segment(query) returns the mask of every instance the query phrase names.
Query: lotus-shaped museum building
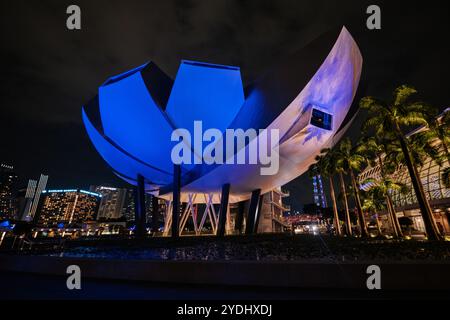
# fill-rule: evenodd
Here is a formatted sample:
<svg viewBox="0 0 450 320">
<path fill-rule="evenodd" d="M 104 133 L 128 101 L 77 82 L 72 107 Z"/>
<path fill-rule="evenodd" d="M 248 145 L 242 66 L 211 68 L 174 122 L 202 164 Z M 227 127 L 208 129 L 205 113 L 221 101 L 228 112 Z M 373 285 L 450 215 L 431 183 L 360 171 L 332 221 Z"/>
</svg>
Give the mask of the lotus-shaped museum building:
<svg viewBox="0 0 450 320">
<path fill-rule="evenodd" d="M 230 184 L 229 199 L 231 203 L 249 199 L 253 190 L 259 189 L 262 194 L 287 183 L 305 172 L 323 148 L 330 147 L 337 142 L 350 124 L 355 112 L 350 110 L 359 82 L 362 65 L 362 57 L 357 45 L 348 31 L 343 28 L 328 33 L 315 40 L 304 48 L 279 61 L 267 62 L 271 66 L 247 86 L 243 86 L 240 69 L 236 67 L 191 61 L 182 61 L 174 80 L 165 74 L 155 63 L 151 62 L 109 79 L 99 87 L 98 95 L 83 107 L 82 114 L 84 124 L 91 141 L 101 156 L 118 176 L 132 185 L 137 185 L 139 177 L 143 177 L 145 191 L 166 199 L 171 199 L 174 176 L 174 164 L 171 155 L 175 142 L 170 139 L 175 129 L 183 128 L 195 136 L 195 121 L 201 121 L 203 131 L 213 128 L 223 132 L 229 129 L 278 129 L 279 140 L 276 146 L 279 157 L 278 171 L 274 174 L 263 175 L 260 170 L 267 165 L 261 163 L 229 164 L 181 163 L 181 201 L 186 201 L 190 194 L 219 194 L 225 184 Z M 234 158 L 240 152 L 247 152 L 255 141 L 247 141 L 243 148 L 235 151 Z M 205 202 L 204 198 L 198 196 L 196 202 Z"/>
</svg>

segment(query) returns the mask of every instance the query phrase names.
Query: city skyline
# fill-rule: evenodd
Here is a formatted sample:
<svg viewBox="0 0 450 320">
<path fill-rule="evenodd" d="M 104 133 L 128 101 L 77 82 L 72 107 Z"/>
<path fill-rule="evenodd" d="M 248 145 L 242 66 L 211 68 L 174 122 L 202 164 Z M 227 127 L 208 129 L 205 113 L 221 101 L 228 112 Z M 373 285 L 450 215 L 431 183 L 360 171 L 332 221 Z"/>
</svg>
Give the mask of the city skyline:
<svg viewBox="0 0 450 320">
<path fill-rule="evenodd" d="M 317 6 L 300 2 L 262 5 L 217 2 L 189 5 L 176 3 L 144 5 L 140 4 L 121 10 L 121 6 L 103 10 L 103 5 L 80 1 L 79 5 L 86 14 L 82 29 L 78 34 L 67 32 L 58 16 L 64 17 L 66 6 L 44 4 L 13 4 L 7 7 L 2 4 L 2 20 L 13 28 L 4 38 L 10 44 L 2 54 L 8 62 L 3 69 L 12 77 L 2 85 L 2 111 L 7 121 L 0 127 L 2 139 L 0 147 L 7 151 L 0 161 L 14 164 L 24 186 L 28 177 L 37 176 L 42 172 L 50 176 L 49 187 L 54 188 L 76 186 L 86 189 L 93 184 L 121 187 L 127 186 L 109 172 L 89 143 L 81 124 L 78 110 L 93 94 L 92 90 L 108 75 L 120 72 L 148 60 L 159 60 L 164 70 L 174 76 L 177 62 L 182 58 L 203 59 L 207 61 L 241 66 L 245 85 L 249 84 L 272 57 L 301 47 L 334 25 L 342 23 L 350 27 L 368 61 L 357 98 L 368 92 L 385 97 L 392 90 L 388 83 L 410 83 L 425 93 L 424 99 L 443 110 L 445 100 L 445 83 L 427 81 L 431 77 L 438 80 L 449 73 L 448 46 L 443 45 L 438 30 L 445 30 L 444 10 L 426 14 L 433 8 L 423 5 L 384 4 L 383 29 L 376 32 L 368 32 L 364 25 L 366 3 L 340 5 L 333 10 L 323 11 Z M 312 202 L 312 190 L 301 186 L 310 180 L 304 175 L 287 186 L 291 192 L 291 204 L 299 210 L 303 204 Z M 164 28 L 144 28 L 137 22 L 144 11 L 154 16 L 153 22 Z M 133 33 L 133 37 L 122 36 L 128 43 L 118 44 L 104 33 L 109 27 L 124 35 Z M 360 122 L 357 118 L 348 135 L 354 137 L 359 130 Z M 114 23 L 117 17 L 126 22 L 123 30 L 115 30 Z M 22 48 L 31 45 L 44 54 L 39 57 Z M 46 47 L 57 38 L 60 46 L 50 52 Z M 245 25 L 239 15 L 250 15 L 252 24 Z M 92 18 L 96 14 L 101 14 L 104 19 L 94 25 Z M 37 141 L 25 148 L 18 141 L 27 144 L 31 137 Z M 205 10 L 211 13 L 205 21 L 201 14 Z M 155 37 L 151 30 L 157 29 L 161 36 Z M 20 66 L 24 61 L 28 67 L 27 71 Z M 31 30 L 42 33 L 37 38 Z M 261 32 L 270 26 L 271 33 Z M 22 38 L 24 43 L 17 43 L 16 38 Z M 414 44 L 418 42 L 423 43 L 418 49 Z M 197 32 L 185 33 L 189 28 Z M 234 12 L 240 12 L 237 16 L 229 15 Z M 19 89 L 29 93 L 22 95 Z M 390 48 L 382 51 L 375 48 Z M 15 85 L 24 82 L 24 87 Z"/>
</svg>

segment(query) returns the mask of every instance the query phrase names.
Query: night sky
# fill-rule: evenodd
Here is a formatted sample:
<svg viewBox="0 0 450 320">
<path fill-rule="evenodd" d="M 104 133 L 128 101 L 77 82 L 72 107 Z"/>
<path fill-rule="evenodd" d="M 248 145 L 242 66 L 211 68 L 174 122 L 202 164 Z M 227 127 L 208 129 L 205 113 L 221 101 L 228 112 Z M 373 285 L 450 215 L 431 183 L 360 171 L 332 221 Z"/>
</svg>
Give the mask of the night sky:
<svg viewBox="0 0 450 320">
<path fill-rule="evenodd" d="M 411 1 L 395 1 L 395 5 L 377 1 L 261 1 L 203 0 L 143 1 L 91 1 L 35 1 L 1 0 L 1 82 L 0 161 L 14 165 L 23 183 L 27 178 L 37 178 L 41 172 L 50 175 L 49 186 L 53 188 L 74 187 L 87 187 L 92 184 L 124 185 L 110 170 L 94 149 L 86 136 L 81 120 L 80 107 L 96 94 L 96 90 L 108 77 L 153 60 L 168 74 L 174 78 L 181 59 L 199 60 L 214 63 L 240 66 L 244 83 L 248 83 L 273 62 L 300 48 L 319 35 L 333 27 L 346 25 L 360 46 L 364 59 L 363 74 L 358 96 L 368 94 L 388 98 L 395 86 L 405 83 L 413 85 L 422 93 L 422 97 L 440 109 L 449 106 L 450 52 L 449 48 L 450 14 L 446 2 L 421 1 L 421 5 Z M 293 209 L 300 209 L 302 204 L 312 202 L 311 184 L 307 177 L 300 177 L 289 184 Z M 70 31 L 66 29 L 66 7 L 71 4 L 80 5 L 82 12 L 82 31 Z M 373 31 L 366 29 L 366 9 L 369 4 L 378 4 L 382 11 L 382 29 Z M 361 114 L 348 133 L 353 139 L 358 135 L 364 114 Z"/>
</svg>

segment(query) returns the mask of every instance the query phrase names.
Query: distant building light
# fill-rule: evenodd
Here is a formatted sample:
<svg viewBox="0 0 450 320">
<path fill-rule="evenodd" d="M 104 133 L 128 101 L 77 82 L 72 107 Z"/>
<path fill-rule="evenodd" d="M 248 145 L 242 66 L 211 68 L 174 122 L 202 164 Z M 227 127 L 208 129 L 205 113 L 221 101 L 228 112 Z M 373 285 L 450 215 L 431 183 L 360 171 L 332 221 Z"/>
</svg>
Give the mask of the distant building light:
<svg viewBox="0 0 450 320">
<path fill-rule="evenodd" d="M 85 194 L 94 196 L 98 197 L 102 197 L 102 195 L 100 194 L 88 191 L 75 189 L 58 189 L 56 190 L 45 190 L 41 193 L 47 194 L 45 193 L 64 193 L 79 192 Z"/>
<path fill-rule="evenodd" d="M 81 193 L 94 196 L 98 197 L 102 197 L 102 195 L 97 193 L 92 192 L 83 190 L 80 190 L 80 194 Z"/>
<path fill-rule="evenodd" d="M 107 187 L 101 186 L 100 185 L 99 190 L 101 190 L 116 191 L 117 191 L 117 188 Z"/>
<path fill-rule="evenodd" d="M 45 190 L 41 193 L 61 193 L 76 192 L 79 190 L 75 189 L 58 189 L 56 190 Z"/>
</svg>

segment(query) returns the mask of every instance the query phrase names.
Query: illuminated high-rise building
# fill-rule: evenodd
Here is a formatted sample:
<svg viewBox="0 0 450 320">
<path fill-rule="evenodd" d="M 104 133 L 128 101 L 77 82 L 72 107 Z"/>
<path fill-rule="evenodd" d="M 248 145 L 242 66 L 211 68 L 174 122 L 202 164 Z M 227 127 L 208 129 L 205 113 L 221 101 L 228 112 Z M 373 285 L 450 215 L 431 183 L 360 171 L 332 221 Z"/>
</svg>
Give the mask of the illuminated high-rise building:
<svg viewBox="0 0 450 320">
<path fill-rule="evenodd" d="M 127 222 L 134 222 L 135 218 L 135 193 L 133 189 L 127 189 L 124 205 L 122 209 L 122 215 L 126 217 L 125 218 Z"/>
<path fill-rule="evenodd" d="M 13 166 L 7 165 L 2 163 L 0 166 L 0 219 L 11 219 L 15 218 L 16 210 L 16 206 L 14 194 L 14 188 L 17 176 L 14 172 Z"/>
<path fill-rule="evenodd" d="M 39 181 L 34 180 L 30 179 L 28 182 L 27 188 L 19 191 L 18 198 L 18 214 L 17 216 L 19 220 L 28 221 L 35 220 L 36 214 L 39 204 L 42 192 L 45 190 L 49 176 L 41 174 Z"/>
<path fill-rule="evenodd" d="M 105 220 L 118 219 L 123 216 L 123 207 L 124 207 L 127 195 L 127 189 L 107 187 L 105 186 L 91 186 L 90 191 L 103 195 L 102 196 L 99 207 L 97 216 L 97 220 Z"/>
<path fill-rule="evenodd" d="M 135 190 L 131 189 L 127 189 L 126 194 L 125 201 L 122 210 L 122 214 L 126 219 L 126 221 L 134 223 L 135 219 Z M 145 194 L 146 212 L 146 222 L 148 223 L 152 222 L 153 204 L 153 195 L 149 194 Z M 163 199 L 158 199 L 158 209 L 159 215 L 157 216 L 161 219 L 163 219 L 163 215 L 166 209 L 166 201 Z M 162 220 L 160 221 L 162 224 Z"/>
<path fill-rule="evenodd" d="M 70 225 L 79 225 L 84 222 L 93 221 L 95 220 L 102 195 L 88 191 L 77 189 L 69 189 L 67 190 L 52 190 L 44 191 L 40 206 L 37 222 L 39 226 L 54 227 L 60 225 L 62 222 L 65 226 Z"/>
<path fill-rule="evenodd" d="M 30 179 L 28 182 L 27 188 L 19 190 L 17 199 L 19 212 L 18 210 L 18 219 L 23 221 L 27 221 L 31 220 L 31 218 L 30 214 L 31 208 L 35 194 L 37 183 L 37 181 L 35 180 Z"/>
<path fill-rule="evenodd" d="M 30 212 L 30 216 L 34 219 L 40 200 L 41 195 L 44 190 L 45 190 L 48 180 L 48 176 L 46 175 L 41 174 L 39 181 L 35 190 L 34 198 L 33 201 Z"/>
<path fill-rule="evenodd" d="M 325 208 L 327 207 L 327 203 L 326 198 L 323 187 L 323 183 L 322 180 L 321 175 L 315 175 L 317 176 L 313 176 L 312 181 L 313 179 L 313 191 L 314 203 L 319 207 Z"/>
</svg>

